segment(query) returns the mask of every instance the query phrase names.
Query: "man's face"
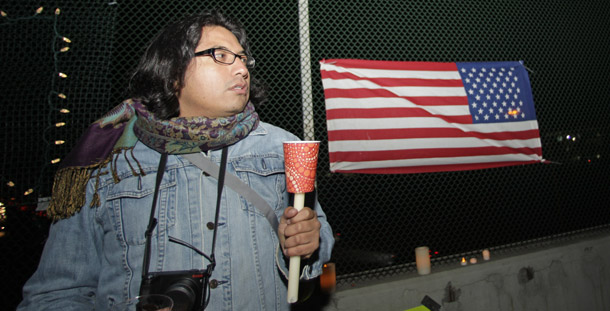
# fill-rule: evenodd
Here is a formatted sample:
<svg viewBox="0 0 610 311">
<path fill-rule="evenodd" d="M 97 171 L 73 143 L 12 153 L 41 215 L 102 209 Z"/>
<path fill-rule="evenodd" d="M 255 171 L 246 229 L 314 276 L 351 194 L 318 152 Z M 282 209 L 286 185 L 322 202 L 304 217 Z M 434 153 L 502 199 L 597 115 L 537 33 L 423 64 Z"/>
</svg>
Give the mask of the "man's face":
<svg viewBox="0 0 610 311">
<path fill-rule="evenodd" d="M 210 55 L 193 57 L 187 68 L 185 75 L 184 86 L 178 94 L 180 117 L 204 116 L 209 118 L 226 117 L 242 112 L 249 99 L 250 87 L 250 79 L 249 72 L 244 63 L 238 58 L 230 65 L 217 63 Z M 223 48 L 238 54 L 243 54 L 244 50 L 235 36 L 227 28 L 216 26 L 203 27 L 201 38 L 195 52 L 201 51 L 212 48 Z"/>
</svg>

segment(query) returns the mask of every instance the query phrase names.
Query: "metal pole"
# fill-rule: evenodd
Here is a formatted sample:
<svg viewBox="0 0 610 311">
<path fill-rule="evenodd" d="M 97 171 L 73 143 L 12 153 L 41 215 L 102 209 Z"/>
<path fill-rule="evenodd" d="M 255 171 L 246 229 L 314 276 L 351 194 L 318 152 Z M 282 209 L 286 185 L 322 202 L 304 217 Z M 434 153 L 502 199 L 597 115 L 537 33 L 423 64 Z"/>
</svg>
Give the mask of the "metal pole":
<svg viewBox="0 0 610 311">
<path fill-rule="evenodd" d="M 314 125 L 313 104 L 311 64 L 310 44 L 309 15 L 308 0 L 299 0 L 299 25 L 300 47 L 301 69 L 302 106 L 303 120 L 304 140 L 315 140 Z"/>
</svg>

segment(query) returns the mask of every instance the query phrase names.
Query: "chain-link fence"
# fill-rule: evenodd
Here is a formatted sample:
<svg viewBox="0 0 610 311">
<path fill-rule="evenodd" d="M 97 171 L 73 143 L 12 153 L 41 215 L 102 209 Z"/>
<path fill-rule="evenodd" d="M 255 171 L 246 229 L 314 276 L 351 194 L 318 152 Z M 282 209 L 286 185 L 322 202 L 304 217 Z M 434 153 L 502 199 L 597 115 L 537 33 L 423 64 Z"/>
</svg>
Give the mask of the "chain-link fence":
<svg viewBox="0 0 610 311">
<path fill-rule="evenodd" d="M 280 126 L 303 138 L 322 140 L 318 176 L 319 197 L 338 239 L 332 260 L 337 263 L 338 283 L 345 284 L 414 270 L 414 247 L 427 244 L 433 250 L 433 264 L 454 263 L 465 254 L 473 254 L 484 248 L 506 251 L 526 241 L 547 241 L 553 237 L 605 227 L 610 223 L 610 215 L 604 202 L 610 201 L 609 180 L 609 123 L 605 120 L 610 114 L 610 36 L 610 1 L 380 1 L 151 1 L 144 3 L 132 1 L 47 1 L 13 0 L 0 3 L 1 69 L 2 90 L 1 105 L 2 140 L 0 201 L 4 205 L 0 240 L 2 280 L 0 287 L 10 306 L 20 300 L 20 287 L 36 266 L 49 222 L 33 211 L 39 198 L 48 196 L 57 160 L 66 154 L 89 123 L 124 99 L 129 74 L 151 37 L 171 21 L 205 9 L 216 8 L 241 20 L 246 27 L 257 66 L 252 74 L 269 85 L 270 101 L 258 110 L 263 120 Z M 529 69 L 545 158 L 553 163 L 470 171 L 405 175 L 330 174 L 325 113 L 318 61 L 327 58 L 345 58 L 447 62 L 462 61 L 522 60 Z M 18 270 L 19 277 L 7 278 Z"/>
</svg>

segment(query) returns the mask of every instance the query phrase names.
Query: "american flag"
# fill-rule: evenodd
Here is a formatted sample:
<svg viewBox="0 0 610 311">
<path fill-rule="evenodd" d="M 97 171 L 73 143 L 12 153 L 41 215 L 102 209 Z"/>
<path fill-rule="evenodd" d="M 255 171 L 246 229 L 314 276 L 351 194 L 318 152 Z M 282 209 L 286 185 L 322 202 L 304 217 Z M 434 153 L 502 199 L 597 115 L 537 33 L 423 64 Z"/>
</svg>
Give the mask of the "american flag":
<svg viewBox="0 0 610 311">
<path fill-rule="evenodd" d="M 348 59 L 330 59 L 319 62 L 325 96 L 329 148 L 330 168 L 331 172 L 385 174 L 397 174 L 480 169 L 504 166 L 534 163 L 543 161 L 541 144 L 529 78 L 521 61 L 464 63 L 414 62 L 380 61 Z"/>
</svg>

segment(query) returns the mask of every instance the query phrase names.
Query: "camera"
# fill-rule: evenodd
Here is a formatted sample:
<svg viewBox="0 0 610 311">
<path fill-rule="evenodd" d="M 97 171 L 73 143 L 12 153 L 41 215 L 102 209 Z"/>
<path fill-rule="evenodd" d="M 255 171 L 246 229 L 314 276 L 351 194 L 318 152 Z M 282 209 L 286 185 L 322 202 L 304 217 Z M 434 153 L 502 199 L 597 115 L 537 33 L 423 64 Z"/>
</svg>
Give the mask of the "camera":
<svg viewBox="0 0 610 311">
<path fill-rule="evenodd" d="M 152 272 L 147 274 L 143 280 L 140 289 L 140 295 L 155 294 L 161 294 L 169 296 L 174 302 L 174 306 L 172 310 L 179 311 L 200 311 L 205 309 L 208 287 L 209 273 L 205 270 L 189 270 L 185 271 Z"/>
</svg>

